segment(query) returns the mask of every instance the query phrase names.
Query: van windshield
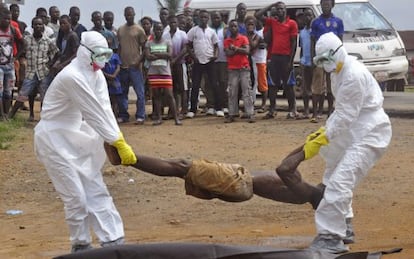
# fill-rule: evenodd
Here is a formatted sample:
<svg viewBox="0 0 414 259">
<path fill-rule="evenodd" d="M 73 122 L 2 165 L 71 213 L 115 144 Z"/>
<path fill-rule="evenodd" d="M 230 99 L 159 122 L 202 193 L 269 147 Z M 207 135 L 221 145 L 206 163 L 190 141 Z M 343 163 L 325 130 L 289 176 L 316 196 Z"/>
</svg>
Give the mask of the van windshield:
<svg viewBox="0 0 414 259">
<path fill-rule="evenodd" d="M 336 3 L 332 11 L 335 15 L 343 20 L 344 26 L 345 31 L 353 31 L 376 30 L 392 30 L 391 26 L 379 12 L 369 3 Z"/>
</svg>

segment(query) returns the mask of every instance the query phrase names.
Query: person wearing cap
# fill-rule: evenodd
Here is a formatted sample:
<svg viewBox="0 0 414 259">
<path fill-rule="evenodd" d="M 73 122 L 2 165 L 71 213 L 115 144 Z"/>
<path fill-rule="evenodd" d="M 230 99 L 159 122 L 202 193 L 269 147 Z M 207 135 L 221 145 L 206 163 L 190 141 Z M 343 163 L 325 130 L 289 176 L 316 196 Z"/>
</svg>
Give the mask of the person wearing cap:
<svg viewBox="0 0 414 259">
<path fill-rule="evenodd" d="M 65 218 L 68 225 L 73 252 L 90 249 L 92 240 L 89 228 L 93 229 L 102 246 L 108 246 L 122 244 L 124 239 L 124 232 L 123 223 L 119 213 L 115 206 L 102 177 L 102 168 L 106 159 L 103 143 L 108 142 L 116 148 L 119 154 L 123 165 L 135 164 L 137 160 L 132 148 L 127 144 L 121 132 L 111 108 L 106 80 L 101 70 L 112 55 L 112 51 L 108 46 L 106 39 L 99 33 L 95 31 L 82 32 L 80 45 L 78 49 L 76 58 L 59 73 L 52 82 L 45 95 L 41 113 L 41 119 L 34 130 L 34 145 L 36 155 L 39 161 L 43 163 L 54 186 L 64 204 Z"/>
<path fill-rule="evenodd" d="M 376 80 L 364 65 L 348 54 L 339 37 L 332 32 L 320 36 L 315 46 L 315 55 L 313 62 L 318 66 L 323 68 L 325 72 L 331 73 L 332 87 L 332 92 L 336 100 L 336 106 L 334 111 L 328 119 L 324 127 L 309 135 L 303 149 L 305 153 L 305 159 L 310 159 L 320 152 L 326 162 L 326 166 L 323 178 L 323 183 L 326 187 L 323 198 L 316 210 L 315 217 L 317 235 L 309 248 L 319 250 L 325 250 L 332 253 L 340 253 L 349 251 L 347 244 L 354 242 L 354 234 L 351 222 L 353 215 L 352 204 L 353 190 L 385 152 L 391 140 L 392 132 L 390 120 L 383 108 L 383 96 L 380 88 Z"/>
</svg>

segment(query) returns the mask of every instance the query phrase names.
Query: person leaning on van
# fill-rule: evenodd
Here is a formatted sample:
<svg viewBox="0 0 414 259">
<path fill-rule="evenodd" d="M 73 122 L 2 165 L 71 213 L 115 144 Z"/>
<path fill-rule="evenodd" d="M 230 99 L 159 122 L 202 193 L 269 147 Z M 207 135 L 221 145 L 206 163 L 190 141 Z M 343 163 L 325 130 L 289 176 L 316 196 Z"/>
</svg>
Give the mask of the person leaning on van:
<svg viewBox="0 0 414 259">
<path fill-rule="evenodd" d="M 269 119 L 274 118 L 277 91 L 280 87 L 282 82 L 288 101 L 289 109 L 288 118 L 296 118 L 295 95 L 293 87 L 286 87 L 289 74 L 293 67 L 293 62 L 296 51 L 297 38 L 298 32 L 298 27 L 295 21 L 286 16 L 286 5 L 282 2 L 277 2 L 258 11 L 255 15 L 256 18 L 262 21 L 264 25 L 272 31 L 272 44 L 270 49 L 271 53 L 271 62 L 269 68 L 270 74 L 274 84 L 268 91 L 270 102 L 269 112 L 264 117 L 264 119 Z M 276 17 L 274 18 L 264 17 L 264 14 L 272 8 L 276 9 L 275 11 Z"/>
</svg>

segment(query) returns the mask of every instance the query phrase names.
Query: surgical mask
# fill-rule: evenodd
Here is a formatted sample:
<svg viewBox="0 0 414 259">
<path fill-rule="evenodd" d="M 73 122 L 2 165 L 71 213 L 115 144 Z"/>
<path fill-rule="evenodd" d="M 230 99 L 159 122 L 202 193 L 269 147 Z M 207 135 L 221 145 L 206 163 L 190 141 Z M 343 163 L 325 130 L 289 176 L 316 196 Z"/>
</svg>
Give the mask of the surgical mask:
<svg viewBox="0 0 414 259">
<path fill-rule="evenodd" d="M 109 61 L 112 56 L 113 52 L 112 49 L 104 47 L 96 47 L 92 49 L 83 44 L 80 44 L 83 46 L 91 52 L 91 63 L 93 67 L 94 71 L 96 71 L 103 68 L 105 65 L 105 63 Z"/>
<path fill-rule="evenodd" d="M 337 66 L 335 62 L 333 61 L 325 61 L 327 62 L 323 62 L 322 66 L 324 70 L 328 73 L 334 72 L 335 71 Z"/>
<path fill-rule="evenodd" d="M 96 71 L 104 68 L 106 63 L 107 62 L 101 61 L 92 61 L 92 66 L 94 71 Z"/>
</svg>

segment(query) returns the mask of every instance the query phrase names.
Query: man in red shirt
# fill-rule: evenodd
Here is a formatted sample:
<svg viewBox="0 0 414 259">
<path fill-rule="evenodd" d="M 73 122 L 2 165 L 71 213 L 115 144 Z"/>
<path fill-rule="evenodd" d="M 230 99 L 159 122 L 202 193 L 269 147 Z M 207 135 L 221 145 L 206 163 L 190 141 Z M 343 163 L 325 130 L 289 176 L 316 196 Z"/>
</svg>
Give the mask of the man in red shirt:
<svg viewBox="0 0 414 259">
<path fill-rule="evenodd" d="M 248 55 L 250 50 L 248 38 L 245 36 L 238 33 L 238 25 L 237 20 L 232 20 L 229 24 L 230 37 L 226 38 L 224 41 L 224 50 L 227 57 L 228 77 L 228 102 L 229 114 L 225 121 L 227 123 L 231 123 L 238 114 L 239 107 L 238 106 L 238 96 L 239 84 L 241 87 L 245 113 L 247 114 L 249 123 L 255 122 L 254 115 L 254 108 L 250 77 L 250 69 Z"/>
<path fill-rule="evenodd" d="M 265 115 L 264 119 L 269 119 L 274 118 L 277 90 L 283 85 L 285 94 L 288 100 L 289 108 L 288 118 L 296 118 L 296 105 L 294 89 L 292 86 L 288 86 L 287 83 L 289 75 L 293 68 L 293 62 L 296 51 L 297 38 L 298 32 L 298 27 L 295 21 L 286 16 L 286 5 L 282 2 L 277 2 L 260 10 L 255 14 L 256 18 L 262 20 L 267 30 L 271 30 L 272 35 L 271 56 L 271 62 L 269 68 L 270 73 L 274 86 L 269 88 L 268 93 L 270 101 L 269 113 Z M 270 17 L 264 17 L 264 14 L 271 9 L 276 16 L 276 18 Z"/>
</svg>

